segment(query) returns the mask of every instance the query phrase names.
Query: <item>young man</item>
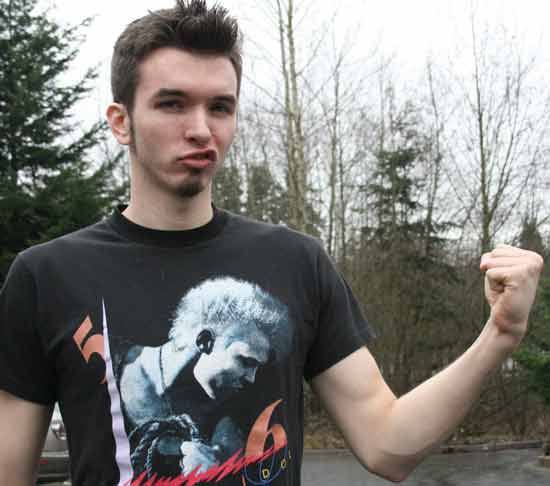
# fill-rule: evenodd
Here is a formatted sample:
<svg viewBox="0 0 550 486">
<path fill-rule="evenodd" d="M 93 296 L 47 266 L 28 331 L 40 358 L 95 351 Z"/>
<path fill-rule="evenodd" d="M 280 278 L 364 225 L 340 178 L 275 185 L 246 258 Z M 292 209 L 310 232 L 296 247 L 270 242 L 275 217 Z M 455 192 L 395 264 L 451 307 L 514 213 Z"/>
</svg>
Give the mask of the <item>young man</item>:
<svg viewBox="0 0 550 486">
<path fill-rule="evenodd" d="M 54 401 L 59 401 L 69 438 L 73 486 L 178 484 L 299 485 L 303 438 L 302 377 L 309 379 L 360 461 L 374 473 L 398 482 L 459 425 L 489 375 L 498 368 L 523 338 L 543 261 L 537 254 L 502 245 L 481 259 L 492 314 L 478 339 L 455 363 L 398 400 L 385 383 L 366 345 L 371 333 L 350 290 L 316 240 L 281 227 L 254 222 L 212 207 L 211 182 L 234 137 L 241 73 L 238 27 L 221 7 L 208 9 L 202 0 L 192 0 L 149 15 L 129 25 L 116 44 L 112 65 L 113 102 L 106 113 L 115 138 L 129 147 L 131 160 L 131 198 L 128 206 L 97 225 L 22 252 L 14 262 L 0 296 L 0 318 L 0 484 L 30 486 Z"/>
</svg>

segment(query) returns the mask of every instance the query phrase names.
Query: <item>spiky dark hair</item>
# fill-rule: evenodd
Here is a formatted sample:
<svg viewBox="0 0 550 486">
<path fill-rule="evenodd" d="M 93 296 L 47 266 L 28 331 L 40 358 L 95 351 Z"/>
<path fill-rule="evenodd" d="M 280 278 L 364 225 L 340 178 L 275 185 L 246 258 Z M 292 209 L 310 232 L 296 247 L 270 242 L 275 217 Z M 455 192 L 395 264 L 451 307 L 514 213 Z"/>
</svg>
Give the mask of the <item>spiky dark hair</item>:
<svg viewBox="0 0 550 486">
<path fill-rule="evenodd" d="M 238 93 L 240 89 L 242 71 L 241 36 L 237 21 L 229 15 L 228 10 L 218 4 L 208 7 L 205 0 L 177 0 L 174 8 L 151 11 L 145 16 L 130 23 L 120 36 L 115 45 L 111 65 L 111 87 L 114 101 L 125 105 L 131 114 L 134 105 L 135 94 L 139 80 L 139 64 L 155 50 L 165 47 L 173 47 L 194 52 L 227 56 L 234 67 L 237 77 Z"/>
</svg>

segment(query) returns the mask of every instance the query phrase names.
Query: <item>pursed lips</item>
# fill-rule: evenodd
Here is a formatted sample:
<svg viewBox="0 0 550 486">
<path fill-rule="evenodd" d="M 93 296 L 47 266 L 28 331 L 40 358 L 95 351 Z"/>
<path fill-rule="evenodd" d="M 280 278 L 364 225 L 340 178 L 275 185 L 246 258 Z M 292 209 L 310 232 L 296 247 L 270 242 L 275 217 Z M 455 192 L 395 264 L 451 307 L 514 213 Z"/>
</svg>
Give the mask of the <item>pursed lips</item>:
<svg viewBox="0 0 550 486">
<path fill-rule="evenodd" d="M 178 163 L 179 162 L 188 167 L 196 169 L 203 169 L 216 162 L 217 158 L 217 153 L 213 150 L 203 150 L 189 153 L 178 159 Z"/>
</svg>

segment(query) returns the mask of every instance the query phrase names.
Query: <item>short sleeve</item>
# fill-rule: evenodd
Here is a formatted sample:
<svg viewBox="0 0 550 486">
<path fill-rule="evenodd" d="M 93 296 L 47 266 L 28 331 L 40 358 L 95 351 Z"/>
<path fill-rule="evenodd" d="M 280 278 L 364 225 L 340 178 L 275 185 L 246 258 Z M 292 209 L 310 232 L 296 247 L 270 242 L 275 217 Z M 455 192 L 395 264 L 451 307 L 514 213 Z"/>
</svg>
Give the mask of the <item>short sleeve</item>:
<svg viewBox="0 0 550 486">
<path fill-rule="evenodd" d="M 304 377 L 308 380 L 326 370 L 369 342 L 374 336 L 374 332 L 364 317 L 357 301 L 349 285 L 339 273 L 332 261 L 321 247 L 317 260 L 317 284 L 318 288 L 317 331 L 316 336 L 309 351 L 304 368 Z"/>
<path fill-rule="evenodd" d="M 37 330 L 38 320 L 36 289 L 35 280 L 19 255 L 12 265 L 0 292 L 0 389 L 26 400 L 46 405 L 54 404 L 56 395 L 53 368 L 46 357 L 41 339 Z"/>
</svg>

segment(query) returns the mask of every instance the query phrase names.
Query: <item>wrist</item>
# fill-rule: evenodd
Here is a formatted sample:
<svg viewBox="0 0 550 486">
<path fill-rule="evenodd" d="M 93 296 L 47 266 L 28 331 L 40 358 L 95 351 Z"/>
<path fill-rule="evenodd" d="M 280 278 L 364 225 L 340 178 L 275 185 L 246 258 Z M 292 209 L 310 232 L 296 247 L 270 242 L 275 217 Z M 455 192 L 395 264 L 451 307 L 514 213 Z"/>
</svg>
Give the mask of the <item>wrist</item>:
<svg viewBox="0 0 550 486">
<path fill-rule="evenodd" d="M 504 330 L 491 318 L 489 318 L 478 339 L 479 345 L 484 354 L 487 354 L 494 357 L 495 360 L 502 362 L 506 360 L 517 348 L 521 343 L 524 336 L 524 332 L 511 332 Z"/>
</svg>

